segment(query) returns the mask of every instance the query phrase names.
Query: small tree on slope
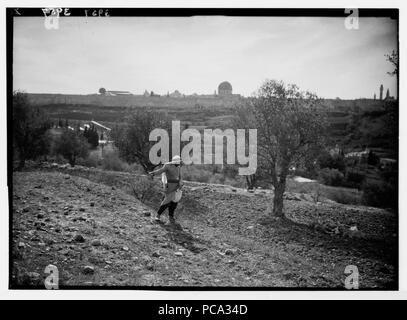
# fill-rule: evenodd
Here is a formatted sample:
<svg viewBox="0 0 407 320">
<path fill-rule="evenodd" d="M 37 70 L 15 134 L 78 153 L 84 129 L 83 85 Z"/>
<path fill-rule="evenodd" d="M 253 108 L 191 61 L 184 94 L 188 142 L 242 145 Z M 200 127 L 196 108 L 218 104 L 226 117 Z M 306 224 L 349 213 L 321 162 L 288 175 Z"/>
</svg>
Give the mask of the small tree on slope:
<svg viewBox="0 0 407 320">
<path fill-rule="evenodd" d="M 283 198 L 286 186 L 286 180 L 290 167 L 295 163 L 300 163 L 306 159 L 316 158 L 320 149 L 323 145 L 323 141 L 326 125 L 325 115 L 321 110 L 320 100 L 315 95 L 308 92 L 301 92 L 296 85 L 286 85 L 282 82 L 267 80 L 252 98 L 244 105 L 246 112 L 239 112 L 238 114 L 245 114 L 243 121 L 247 123 L 247 127 L 257 128 L 258 144 L 258 167 L 270 176 L 274 189 L 273 209 L 272 214 L 277 217 L 284 217 L 283 208 Z"/>
</svg>

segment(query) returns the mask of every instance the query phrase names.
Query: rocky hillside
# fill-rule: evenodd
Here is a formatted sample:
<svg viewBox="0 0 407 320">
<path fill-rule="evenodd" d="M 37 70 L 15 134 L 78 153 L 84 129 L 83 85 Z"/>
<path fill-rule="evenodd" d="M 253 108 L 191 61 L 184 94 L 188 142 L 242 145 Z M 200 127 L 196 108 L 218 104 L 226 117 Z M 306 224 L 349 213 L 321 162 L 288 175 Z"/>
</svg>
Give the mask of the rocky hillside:
<svg viewBox="0 0 407 320">
<path fill-rule="evenodd" d="M 161 223 L 152 222 L 150 215 L 156 210 L 160 200 L 159 181 L 140 196 L 136 199 L 134 186 L 145 185 L 145 178 L 126 173 L 106 172 L 95 169 L 48 165 L 13 174 L 12 215 L 12 272 L 11 287 L 44 287 L 45 267 L 50 264 L 57 266 L 60 278 L 60 287 L 99 286 L 165 287 L 169 286 L 218 287 L 317 288 L 344 288 L 345 268 L 348 264 L 357 266 L 360 274 L 359 283 L 361 288 L 397 289 L 397 215 L 381 209 L 341 205 L 334 203 L 314 203 L 305 196 L 291 194 L 286 196 L 285 209 L 289 220 L 280 221 L 267 217 L 273 193 L 265 191 L 248 192 L 227 186 L 211 185 L 189 182 L 184 186 L 184 196 L 177 210 L 177 224 L 170 224 L 165 214 Z"/>
</svg>

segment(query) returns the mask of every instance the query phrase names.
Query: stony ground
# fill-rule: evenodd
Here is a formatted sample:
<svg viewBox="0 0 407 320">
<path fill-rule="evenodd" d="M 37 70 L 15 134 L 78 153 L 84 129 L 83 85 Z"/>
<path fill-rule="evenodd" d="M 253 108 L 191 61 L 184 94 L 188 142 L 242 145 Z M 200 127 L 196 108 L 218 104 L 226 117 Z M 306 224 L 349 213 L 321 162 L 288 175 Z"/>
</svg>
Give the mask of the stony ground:
<svg viewBox="0 0 407 320">
<path fill-rule="evenodd" d="M 141 177 L 123 173 L 102 172 L 90 169 L 77 170 L 45 169 L 13 173 L 13 200 L 12 287 L 43 287 L 46 266 L 52 264 L 58 267 L 61 288 L 71 286 L 154 286 L 314 288 L 344 288 L 346 265 L 356 265 L 360 273 L 359 282 L 360 288 L 397 289 L 397 215 L 381 209 L 341 205 L 334 203 L 315 203 L 302 195 L 286 195 L 285 208 L 288 220 L 270 219 L 267 214 L 272 197 L 271 192 L 259 191 L 251 193 L 236 188 L 196 183 L 185 183 L 183 199 L 177 210 L 177 224 L 170 224 L 165 215 L 162 223 L 153 223 L 150 216 L 159 204 L 160 193 L 152 190 L 143 204 L 124 187 L 126 180 L 136 183 Z"/>
</svg>

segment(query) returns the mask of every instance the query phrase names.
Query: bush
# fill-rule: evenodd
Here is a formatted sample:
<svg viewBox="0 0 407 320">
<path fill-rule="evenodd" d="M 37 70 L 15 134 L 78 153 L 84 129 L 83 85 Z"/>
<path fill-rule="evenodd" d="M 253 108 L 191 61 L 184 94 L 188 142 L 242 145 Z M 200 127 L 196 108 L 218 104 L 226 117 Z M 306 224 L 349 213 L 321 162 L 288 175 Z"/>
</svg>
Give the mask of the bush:
<svg viewBox="0 0 407 320">
<path fill-rule="evenodd" d="M 206 183 L 208 182 L 212 175 L 212 171 L 206 170 L 198 166 L 193 165 L 191 166 L 183 166 L 182 173 L 182 177 L 184 180 L 195 181 Z"/>
<path fill-rule="evenodd" d="M 225 176 L 221 174 L 217 174 L 219 173 L 212 175 L 209 180 L 209 183 L 212 184 L 224 184 L 225 182 Z"/>
<path fill-rule="evenodd" d="M 346 174 L 346 185 L 349 187 L 357 188 L 359 189 L 365 179 L 365 174 L 361 173 L 363 172 L 348 171 Z"/>
<path fill-rule="evenodd" d="M 339 186 L 343 185 L 344 181 L 344 174 L 337 169 L 333 169 L 325 168 L 321 170 L 319 174 L 319 178 L 320 182 L 326 185 L 333 186 Z"/>
<path fill-rule="evenodd" d="M 104 154 L 102 162 L 102 167 L 104 170 L 119 171 L 129 171 L 129 165 L 124 161 L 119 158 L 118 154 L 114 151 L 108 151 L 104 153 Z"/>
<path fill-rule="evenodd" d="M 357 193 L 356 190 L 341 188 L 337 188 L 335 189 L 325 189 L 324 191 L 324 195 L 325 197 L 338 203 L 345 204 L 360 205 L 362 201 L 360 193 Z"/>
<path fill-rule="evenodd" d="M 377 207 L 388 208 L 397 208 L 398 202 L 398 197 L 397 186 L 393 184 L 382 181 L 376 180 L 368 180 L 362 185 L 363 196 L 362 198 L 365 205 Z"/>
<path fill-rule="evenodd" d="M 61 135 L 57 139 L 55 142 L 54 149 L 55 154 L 61 155 L 68 160 L 71 166 L 75 165 L 78 158 L 86 158 L 89 153 L 89 145 L 84 137 L 69 129 L 65 129 Z"/>
<path fill-rule="evenodd" d="M 22 92 L 13 92 L 12 126 L 13 136 L 13 144 L 14 150 L 13 155 L 18 155 L 19 160 L 18 169 L 23 168 L 26 160 L 34 160 L 41 156 L 46 156 L 50 150 L 50 136 L 48 132 L 52 124 L 46 117 L 44 113 L 30 105 L 27 94 Z"/>
<path fill-rule="evenodd" d="M 318 166 L 323 169 L 326 168 L 332 169 L 336 169 L 343 172 L 344 171 L 346 166 L 344 156 L 340 155 L 341 154 L 334 155 L 332 156 L 329 152 L 325 152 L 319 156 L 317 160 Z"/>
<path fill-rule="evenodd" d="M 368 155 L 367 162 L 369 165 L 376 166 L 380 163 L 380 158 L 376 155 L 377 154 L 371 151 L 369 151 Z"/>
<path fill-rule="evenodd" d="M 88 156 L 88 157 L 84 159 L 80 159 L 78 162 L 78 164 L 88 167 L 92 167 L 96 168 L 100 166 L 102 161 L 98 151 L 92 151 Z"/>
<path fill-rule="evenodd" d="M 237 166 L 231 165 L 225 165 L 223 168 L 222 173 L 225 177 L 233 179 L 234 178 L 238 175 L 238 170 Z"/>
<path fill-rule="evenodd" d="M 144 203 L 147 201 L 149 201 L 157 195 L 155 194 L 160 194 L 160 192 L 159 188 L 155 182 L 150 178 L 149 177 L 145 177 L 139 176 L 141 177 L 137 177 L 137 180 L 131 182 L 130 185 L 130 190 L 133 195 L 139 200 Z"/>
</svg>

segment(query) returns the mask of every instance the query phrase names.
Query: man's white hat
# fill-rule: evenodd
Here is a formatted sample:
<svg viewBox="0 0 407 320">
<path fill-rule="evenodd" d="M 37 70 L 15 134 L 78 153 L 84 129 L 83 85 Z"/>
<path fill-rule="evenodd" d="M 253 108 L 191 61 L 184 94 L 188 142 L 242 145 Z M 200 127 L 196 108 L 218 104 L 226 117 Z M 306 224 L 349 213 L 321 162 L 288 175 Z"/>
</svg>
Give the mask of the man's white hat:
<svg viewBox="0 0 407 320">
<path fill-rule="evenodd" d="M 181 157 L 177 155 L 176 155 L 174 156 L 173 157 L 171 163 L 176 164 L 181 164 Z"/>
</svg>

